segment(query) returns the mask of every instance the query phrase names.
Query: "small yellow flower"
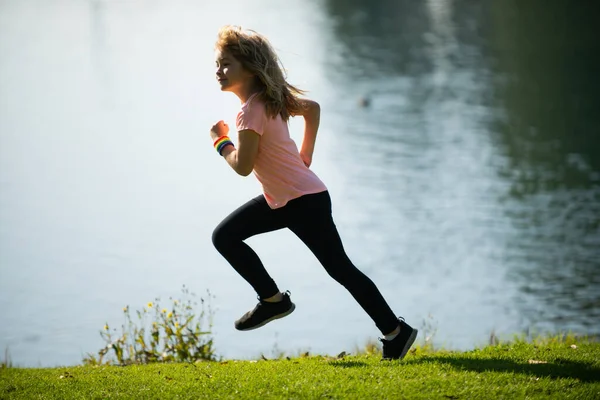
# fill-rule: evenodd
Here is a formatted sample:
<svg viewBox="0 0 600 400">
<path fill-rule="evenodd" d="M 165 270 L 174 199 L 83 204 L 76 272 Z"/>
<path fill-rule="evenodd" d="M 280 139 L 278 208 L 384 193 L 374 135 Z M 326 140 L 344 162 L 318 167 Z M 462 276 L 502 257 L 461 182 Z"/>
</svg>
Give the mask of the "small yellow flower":
<svg viewBox="0 0 600 400">
<path fill-rule="evenodd" d="M 148 308 L 152 308 L 153 307 L 153 303 L 152 302 L 148 302 L 147 305 Z"/>
<path fill-rule="evenodd" d="M 176 306 L 178 304 L 178 300 L 175 300 L 173 301 Z"/>
<path fill-rule="evenodd" d="M 156 327 L 158 325 L 156 324 L 158 323 L 154 322 L 152 323 L 153 327 Z"/>
<path fill-rule="evenodd" d="M 166 313 L 167 311 L 167 310 L 163 308 L 162 311 L 162 313 Z"/>
<path fill-rule="evenodd" d="M 128 310 L 128 306 L 127 306 L 123 308 L 123 312 L 127 312 Z"/>
<path fill-rule="evenodd" d="M 172 318 L 173 315 L 172 312 L 169 312 L 167 316 L 167 318 Z"/>
<path fill-rule="evenodd" d="M 109 326 L 107 324 L 104 326 L 104 330 L 108 331 L 109 330 Z"/>
<path fill-rule="evenodd" d="M 177 322 L 175 322 L 174 326 L 177 327 L 179 327 L 179 323 Z"/>
</svg>

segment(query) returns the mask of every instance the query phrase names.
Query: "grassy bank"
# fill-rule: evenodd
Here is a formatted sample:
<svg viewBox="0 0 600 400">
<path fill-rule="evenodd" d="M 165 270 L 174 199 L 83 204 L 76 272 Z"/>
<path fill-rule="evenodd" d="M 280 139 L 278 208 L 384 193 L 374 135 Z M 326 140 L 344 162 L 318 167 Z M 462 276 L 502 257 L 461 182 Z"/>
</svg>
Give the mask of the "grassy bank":
<svg viewBox="0 0 600 400">
<path fill-rule="evenodd" d="M 418 347 L 402 361 L 381 362 L 378 354 L 370 354 L 339 357 L 313 356 L 274 360 L 203 362 L 188 364 L 156 364 L 121 367 L 115 366 L 81 366 L 39 369 L 19 368 L 1 368 L 0 373 L 0 399 L 21 398 L 25 399 L 48 398 L 73 399 L 118 398 L 233 398 L 237 399 L 346 398 L 385 399 L 416 398 L 439 399 L 504 398 L 553 398 L 600 399 L 600 344 L 594 341 L 570 338 L 538 340 L 534 343 L 516 341 L 466 352 L 428 351 Z"/>
</svg>

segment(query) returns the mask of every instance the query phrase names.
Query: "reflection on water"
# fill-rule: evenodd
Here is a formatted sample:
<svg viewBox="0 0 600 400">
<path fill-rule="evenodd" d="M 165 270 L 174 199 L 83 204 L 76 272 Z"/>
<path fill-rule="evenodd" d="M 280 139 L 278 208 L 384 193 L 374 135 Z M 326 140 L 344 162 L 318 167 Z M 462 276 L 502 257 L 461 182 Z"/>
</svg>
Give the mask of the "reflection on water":
<svg viewBox="0 0 600 400">
<path fill-rule="evenodd" d="M 494 129 L 500 151 L 506 154 L 509 164 L 498 170 L 498 174 L 512 183 L 505 199 L 506 215 L 512 222 L 514 231 L 506 255 L 512 278 L 522 290 L 517 304 L 532 321 L 547 328 L 572 324 L 576 320 L 587 329 L 598 331 L 595 322 L 600 316 L 600 152 L 600 116 L 596 110 L 600 100 L 600 47 L 595 35 L 600 7 L 596 2 L 535 2 L 494 2 L 494 32 L 490 42 L 497 60 L 496 73 L 504 78 L 498 86 L 498 100 L 506 112 Z M 500 29 L 508 23 L 513 29 Z"/>
<path fill-rule="evenodd" d="M 345 123 L 344 135 L 351 135 L 349 147 L 366 149 L 367 154 L 353 150 L 350 157 L 360 164 L 356 171 L 365 181 L 354 195 L 366 203 L 377 187 L 386 186 L 385 231 L 390 232 L 394 224 L 409 237 L 385 239 L 385 251 L 401 263 L 435 271 L 431 279 L 461 279 L 456 269 L 466 269 L 465 278 L 484 290 L 499 288 L 505 292 L 500 301 L 519 310 L 515 316 L 521 329 L 571 329 L 598 332 L 593 322 L 600 314 L 600 176 L 600 117 L 595 109 L 600 99 L 600 54 L 594 32 L 600 14 L 593 3 L 542 2 L 390 1 L 352 2 L 329 0 L 326 7 L 333 16 L 335 38 L 342 44 L 334 71 L 344 71 L 338 82 L 354 81 L 345 91 L 350 100 L 369 95 L 374 109 L 336 122 Z M 424 256 L 417 260 L 409 258 L 414 252 L 438 252 L 443 243 L 453 243 L 440 257 Z M 473 274 L 482 270 L 493 279 L 486 279 Z M 473 288 L 454 296 L 473 294 Z M 439 274 L 445 264 L 449 275 Z M 515 292 L 505 290 L 513 285 Z"/>
<path fill-rule="evenodd" d="M 17 362 L 48 365 L 79 362 L 81 354 L 98 348 L 97 330 L 106 320 L 118 322 L 122 305 L 143 303 L 184 283 L 201 290 L 207 285 L 217 296 L 217 351 L 227 357 L 254 357 L 276 345 L 290 353 L 300 348 L 332 353 L 350 349 L 374 334 L 370 323 L 346 293 L 329 280 L 302 246 L 281 232 L 252 242 L 276 278 L 291 286 L 299 307 L 294 317 L 240 339 L 230 323 L 254 297 L 210 246 L 210 232 L 226 212 L 255 194 L 254 182 L 216 171 L 213 152 L 197 134 L 232 105 L 216 97 L 210 54 L 217 26 L 229 22 L 241 23 L 271 36 L 294 78 L 321 101 L 324 116 L 314 165 L 331 190 L 336 221 L 351 259 L 375 281 L 395 310 L 417 325 L 431 313 L 438 325 L 435 341 L 448 347 L 467 348 L 484 343 L 492 329 L 507 336 L 527 329 L 600 333 L 592 321 L 600 317 L 600 131 L 600 77 L 600 54 L 594 34 L 600 15 L 594 2 L 427 0 L 328 0 L 321 2 L 289 2 L 289 9 L 274 9 L 269 1 L 237 2 L 226 22 L 217 4 L 114 2 L 92 0 L 74 5 L 58 1 L 41 4 L 35 11 L 15 1 L 0 5 L 0 77 L 3 87 L 0 97 L 0 309 L 7 310 L 0 328 L 0 346 L 10 345 Z M 342 325 L 345 332 L 322 332 Z"/>
</svg>

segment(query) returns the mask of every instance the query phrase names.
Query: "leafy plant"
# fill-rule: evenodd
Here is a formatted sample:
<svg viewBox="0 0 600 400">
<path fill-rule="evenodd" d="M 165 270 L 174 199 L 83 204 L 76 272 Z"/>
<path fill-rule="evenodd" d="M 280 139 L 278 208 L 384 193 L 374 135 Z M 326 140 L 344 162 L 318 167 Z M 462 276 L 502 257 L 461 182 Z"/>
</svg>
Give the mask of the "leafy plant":
<svg viewBox="0 0 600 400">
<path fill-rule="evenodd" d="M 121 333 L 117 334 L 117 328 L 111 329 L 107 322 L 99 334 L 107 344 L 98 351 L 98 355 L 88 354 L 83 360 L 84 364 L 92 365 L 111 364 L 127 365 L 132 364 L 143 364 L 161 362 L 193 362 L 201 360 L 216 360 L 211 332 L 213 317 L 213 312 L 210 306 L 211 293 L 207 291 L 207 300 L 200 298 L 199 302 L 195 300 L 196 295 L 183 285 L 183 300 L 170 298 L 171 305 L 166 308 L 161 307 L 159 297 L 134 313 L 137 317 L 137 321 L 133 320 L 129 305 L 123 309 L 125 322 L 121 327 Z"/>
</svg>

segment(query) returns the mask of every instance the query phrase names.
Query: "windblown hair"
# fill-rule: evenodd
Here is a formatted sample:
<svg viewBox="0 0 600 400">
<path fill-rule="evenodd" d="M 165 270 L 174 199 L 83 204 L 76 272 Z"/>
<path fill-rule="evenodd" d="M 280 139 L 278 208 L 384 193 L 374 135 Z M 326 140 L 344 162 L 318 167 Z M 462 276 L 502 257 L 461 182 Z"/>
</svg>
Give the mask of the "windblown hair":
<svg viewBox="0 0 600 400">
<path fill-rule="evenodd" d="M 265 105 L 267 115 L 272 118 L 281 115 L 282 119 L 287 122 L 290 116 L 298 114 L 303 107 L 299 97 L 306 92 L 292 85 L 287 82 L 282 63 L 267 38 L 254 31 L 242 29 L 240 26 L 223 26 L 219 31 L 215 48 L 220 51 L 226 51 L 242 64 L 243 68 L 256 76 L 257 84 L 262 88 L 258 95 Z"/>
</svg>

